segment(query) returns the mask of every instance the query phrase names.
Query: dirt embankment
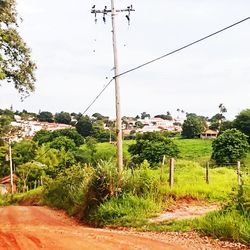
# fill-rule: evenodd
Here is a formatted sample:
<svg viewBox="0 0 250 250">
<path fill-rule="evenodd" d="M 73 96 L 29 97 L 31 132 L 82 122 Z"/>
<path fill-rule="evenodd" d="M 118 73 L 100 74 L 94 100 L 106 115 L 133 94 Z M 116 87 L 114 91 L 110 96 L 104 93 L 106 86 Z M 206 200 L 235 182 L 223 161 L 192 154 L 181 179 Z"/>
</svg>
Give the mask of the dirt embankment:
<svg viewBox="0 0 250 250">
<path fill-rule="evenodd" d="M 0 249 L 9 250 L 22 250 L 27 249 L 31 250 L 35 249 L 72 250 L 80 249 L 85 250 L 130 250 L 134 249 L 153 250 L 163 250 L 206 249 L 242 249 L 238 245 L 224 246 L 220 246 L 217 242 L 199 238 L 198 235 L 192 234 L 192 238 L 179 234 L 164 234 L 142 233 L 138 233 L 126 231 L 119 231 L 104 229 L 95 229 L 80 225 L 75 221 L 67 216 L 62 212 L 43 207 L 33 207 L 12 206 L 0 208 Z"/>
</svg>

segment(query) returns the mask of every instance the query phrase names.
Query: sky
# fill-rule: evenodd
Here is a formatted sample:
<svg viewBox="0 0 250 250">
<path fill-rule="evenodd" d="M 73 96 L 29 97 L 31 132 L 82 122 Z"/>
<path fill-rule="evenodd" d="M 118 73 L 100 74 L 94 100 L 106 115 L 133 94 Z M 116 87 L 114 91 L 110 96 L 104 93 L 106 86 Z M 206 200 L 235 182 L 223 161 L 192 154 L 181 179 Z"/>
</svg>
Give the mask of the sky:
<svg viewBox="0 0 250 250">
<path fill-rule="evenodd" d="M 83 1 L 79 0 L 45 0 L 41 1 L 27 0 L 17 0 L 17 9 L 24 22 L 20 23 L 19 31 L 25 41 L 32 51 L 32 58 L 37 65 L 35 91 L 21 103 L 20 96 L 11 84 L 3 83 L 0 89 L 0 108 L 8 108 L 12 105 L 15 110 L 21 110 L 25 109 L 32 112 L 49 111 L 54 113 L 63 111 L 72 112 L 83 112 L 86 108 L 113 76 L 113 60 L 111 24 L 110 14 L 105 25 L 102 20 L 102 15 L 98 16 L 98 21 L 95 25 L 93 14 L 89 13 L 94 3 L 97 9 L 103 9 L 105 5 L 110 9 L 110 1 L 100 0 Z M 242 110 L 250 107 L 250 19 L 240 25 L 173 55 L 130 73 L 120 78 L 122 116 L 136 116 L 144 111 L 153 115 L 164 114 L 168 111 L 175 115 L 178 108 L 188 112 L 211 117 L 219 111 L 218 107 L 220 103 L 224 104 L 228 110 L 226 117 L 231 120 Z M 116 9 L 123 9 L 132 4 L 136 11 L 131 14 L 131 22 L 129 26 L 124 13 L 116 14 L 117 39 L 119 67 L 120 72 L 125 71 L 176 49 L 249 16 L 250 0 L 159 0 L 155 1 L 143 0 L 115 0 Z M 88 111 L 88 115 L 98 112 L 111 117 L 115 117 L 115 102 L 114 83 L 112 83 Z"/>
</svg>

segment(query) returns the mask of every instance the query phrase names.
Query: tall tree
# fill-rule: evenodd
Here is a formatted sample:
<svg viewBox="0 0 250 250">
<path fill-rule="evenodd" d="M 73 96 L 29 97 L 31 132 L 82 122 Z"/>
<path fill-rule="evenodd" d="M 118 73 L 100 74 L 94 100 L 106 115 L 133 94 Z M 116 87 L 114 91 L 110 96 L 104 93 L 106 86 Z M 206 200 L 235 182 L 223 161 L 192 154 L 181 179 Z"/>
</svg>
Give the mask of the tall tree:
<svg viewBox="0 0 250 250">
<path fill-rule="evenodd" d="M 61 113 L 56 113 L 55 116 L 55 122 L 65 124 L 70 124 L 71 120 L 71 115 L 69 113 L 65 112 L 59 112 Z"/>
<path fill-rule="evenodd" d="M 0 80 L 7 80 L 7 82 L 12 82 L 14 86 L 22 96 L 27 96 L 29 92 L 34 91 L 34 86 L 35 78 L 34 73 L 36 66 L 31 59 L 30 50 L 25 43 L 19 34 L 17 30 L 18 24 L 17 19 L 16 4 L 16 0 L 0 0 Z"/>
<path fill-rule="evenodd" d="M 40 112 L 37 116 L 38 120 L 42 122 L 48 122 L 50 123 L 54 122 L 53 114 L 50 112 L 47 111 L 44 111 Z"/>
<path fill-rule="evenodd" d="M 242 110 L 236 117 L 236 118 L 233 123 L 236 128 L 248 136 L 248 141 L 250 144 L 250 109 L 244 109 L 246 110 Z"/>
<path fill-rule="evenodd" d="M 76 125 L 77 132 L 83 136 L 85 137 L 90 136 L 93 134 L 93 127 L 92 122 L 88 116 L 84 116 L 82 117 L 81 117 Z"/>
<path fill-rule="evenodd" d="M 149 118 L 149 120 L 151 116 L 149 116 L 151 115 L 145 112 L 142 112 L 141 115 L 141 119 Z"/>
<path fill-rule="evenodd" d="M 184 122 L 182 126 L 182 136 L 185 138 L 195 138 L 199 137 L 199 136 L 206 128 L 206 123 L 204 118 L 196 115 L 194 114 L 189 114 Z"/>
</svg>

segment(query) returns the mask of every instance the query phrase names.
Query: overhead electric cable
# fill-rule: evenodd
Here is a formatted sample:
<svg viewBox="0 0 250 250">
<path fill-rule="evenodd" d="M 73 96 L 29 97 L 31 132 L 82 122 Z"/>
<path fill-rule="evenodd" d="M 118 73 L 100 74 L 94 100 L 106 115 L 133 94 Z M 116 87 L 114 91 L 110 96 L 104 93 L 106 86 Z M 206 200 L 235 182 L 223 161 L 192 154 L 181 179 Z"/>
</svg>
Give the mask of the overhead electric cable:
<svg viewBox="0 0 250 250">
<path fill-rule="evenodd" d="M 82 114 L 84 115 L 89 109 L 96 101 L 106 89 L 111 83 L 115 78 L 114 76 L 104 87 L 100 92 L 95 98 L 84 111 Z"/>
<path fill-rule="evenodd" d="M 152 60 L 142 64 L 136 67 L 119 74 L 114 77 L 119 77 L 129 73 L 143 67 L 159 60 L 171 55 L 187 48 L 191 46 L 209 38 L 220 33 L 237 25 L 250 19 L 250 17 L 245 18 L 233 24 L 215 32 L 202 38 L 197 40 L 182 47 L 170 52 Z"/>
<path fill-rule="evenodd" d="M 176 53 L 189 47 L 200 42 L 205 40 L 222 32 L 233 27 L 242 23 L 250 19 L 250 17 L 247 17 L 226 27 L 208 35 L 204 37 L 186 45 L 170 52 L 154 59 L 140 65 L 129 70 L 123 72 L 113 77 L 108 84 L 105 85 L 105 86 L 97 96 L 84 111 L 83 114 L 85 114 L 89 109 L 96 101 L 111 83 L 115 78 L 119 77 L 134 71 L 148 65 L 164 58 L 171 55 Z"/>
</svg>

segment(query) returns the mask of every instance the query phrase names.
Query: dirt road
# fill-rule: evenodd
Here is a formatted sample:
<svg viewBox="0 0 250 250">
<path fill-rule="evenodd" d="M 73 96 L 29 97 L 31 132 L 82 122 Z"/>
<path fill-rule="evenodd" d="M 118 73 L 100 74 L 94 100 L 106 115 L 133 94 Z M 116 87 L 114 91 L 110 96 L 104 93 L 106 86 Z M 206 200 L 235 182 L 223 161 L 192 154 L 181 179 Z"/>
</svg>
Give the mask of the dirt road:
<svg viewBox="0 0 250 250">
<path fill-rule="evenodd" d="M 221 249 L 219 248 L 211 248 L 203 246 L 205 248 L 200 248 L 198 244 L 187 244 L 186 248 L 181 242 L 178 244 L 174 242 L 174 237 L 171 241 L 168 236 L 160 237 L 155 237 L 151 234 L 139 234 L 131 232 L 119 231 L 104 229 L 95 229 L 80 225 L 74 220 L 68 217 L 62 212 L 43 207 L 33 207 L 11 206 L 9 207 L 0 207 L 0 249 L 9 250 L 7 249 L 16 250 L 49 249 L 58 250 L 56 249 L 65 250 L 86 250 L 128 250 L 141 249 L 145 250 L 149 249 L 166 250 L 203 249 Z M 230 248 L 222 248 L 226 249 Z"/>
</svg>

